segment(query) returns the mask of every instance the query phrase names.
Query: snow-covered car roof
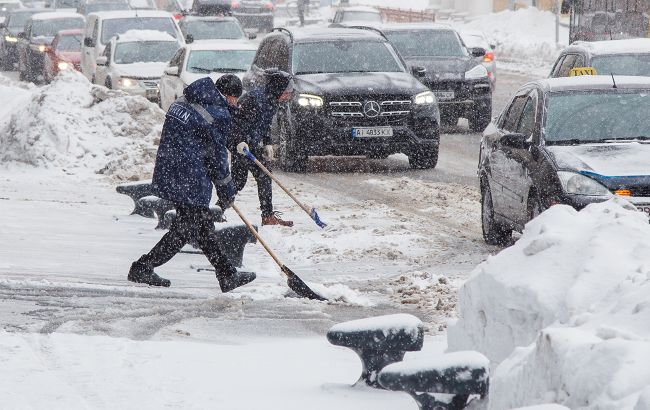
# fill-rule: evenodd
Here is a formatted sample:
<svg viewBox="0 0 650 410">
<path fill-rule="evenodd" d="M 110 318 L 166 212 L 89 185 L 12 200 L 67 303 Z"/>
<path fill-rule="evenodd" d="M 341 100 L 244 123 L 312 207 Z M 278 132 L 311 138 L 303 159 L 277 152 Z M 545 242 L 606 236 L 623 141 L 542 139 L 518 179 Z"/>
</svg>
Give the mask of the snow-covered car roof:
<svg viewBox="0 0 650 410">
<path fill-rule="evenodd" d="M 96 15 L 104 19 L 134 18 L 141 17 L 164 17 L 173 18 L 172 14 L 168 12 L 159 10 L 120 10 L 118 11 L 106 11 L 91 13 L 91 15 Z"/>
<path fill-rule="evenodd" d="M 178 40 L 166 32 L 159 31 L 155 30 L 129 30 L 124 33 L 116 36 L 116 43 L 131 42 L 145 42 L 149 41 L 162 42 L 160 41 L 178 42 Z"/>
<path fill-rule="evenodd" d="M 54 19 L 73 18 L 77 18 L 85 20 L 84 16 L 80 14 L 71 12 L 46 12 L 42 13 L 38 13 L 31 16 L 31 20 L 47 20 Z"/>
<path fill-rule="evenodd" d="M 582 76 L 552 78 L 544 79 L 533 82 L 538 84 L 543 88 L 550 92 L 569 91 L 582 91 L 591 90 L 614 89 L 614 81 L 617 89 L 650 89 L 650 77 L 630 76 L 615 76 L 612 80 L 612 76 L 604 75 L 598 76 L 584 75 Z"/>
<path fill-rule="evenodd" d="M 436 30 L 455 30 L 451 25 L 443 23 L 423 22 L 418 22 L 416 23 L 396 23 L 384 24 L 378 27 L 382 30 L 388 31 L 411 30 L 417 29 Z"/>
<path fill-rule="evenodd" d="M 192 43 L 185 46 L 188 51 L 205 50 L 257 50 L 257 45 L 251 42 L 243 40 L 218 40 L 216 41 L 207 41 L 196 43 Z"/>
<path fill-rule="evenodd" d="M 584 41 L 577 41 L 571 44 L 568 48 L 581 47 L 587 50 L 593 55 L 618 54 L 650 53 L 650 38 L 637 38 L 635 39 L 609 40 L 603 41 L 586 42 Z"/>
</svg>

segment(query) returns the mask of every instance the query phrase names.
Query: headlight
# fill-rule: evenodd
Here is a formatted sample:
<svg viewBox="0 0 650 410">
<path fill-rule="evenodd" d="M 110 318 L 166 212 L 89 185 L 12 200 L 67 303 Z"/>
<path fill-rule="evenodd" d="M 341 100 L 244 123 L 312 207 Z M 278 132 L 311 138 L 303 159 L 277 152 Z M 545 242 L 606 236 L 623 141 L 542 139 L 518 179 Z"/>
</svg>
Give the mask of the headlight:
<svg viewBox="0 0 650 410">
<path fill-rule="evenodd" d="M 559 171 L 558 174 L 559 179 L 562 185 L 563 190 L 568 194 L 591 196 L 612 196 L 611 192 L 604 186 L 593 179 L 578 173 L 563 171 Z"/>
<path fill-rule="evenodd" d="M 133 79 L 127 78 L 121 78 L 118 83 L 120 88 L 133 88 L 138 86 L 139 85 L 137 81 Z"/>
<path fill-rule="evenodd" d="M 298 103 L 301 107 L 306 107 L 311 106 L 309 107 L 319 108 L 323 106 L 323 101 L 322 97 L 314 95 L 308 94 L 299 94 Z"/>
<path fill-rule="evenodd" d="M 19 40 L 15 37 L 9 36 L 5 36 L 5 41 L 8 42 L 16 42 Z"/>
<path fill-rule="evenodd" d="M 435 102 L 435 98 L 434 94 L 430 91 L 426 91 L 415 95 L 414 98 L 414 103 L 418 105 L 428 104 L 432 104 Z"/>
<path fill-rule="evenodd" d="M 476 79 L 485 78 L 489 75 L 488 74 L 487 70 L 483 65 L 479 64 L 465 73 L 465 79 Z"/>
<path fill-rule="evenodd" d="M 45 51 L 47 47 L 44 45 L 42 44 L 38 46 L 38 51 L 42 52 L 46 52 Z"/>
<path fill-rule="evenodd" d="M 58 65 L 57 64 L 59 70 L 64 71 L 62 70 L 67 70 L 69 68 L 69 64 L 66 62 L 59 62 Z"/>
</svg>

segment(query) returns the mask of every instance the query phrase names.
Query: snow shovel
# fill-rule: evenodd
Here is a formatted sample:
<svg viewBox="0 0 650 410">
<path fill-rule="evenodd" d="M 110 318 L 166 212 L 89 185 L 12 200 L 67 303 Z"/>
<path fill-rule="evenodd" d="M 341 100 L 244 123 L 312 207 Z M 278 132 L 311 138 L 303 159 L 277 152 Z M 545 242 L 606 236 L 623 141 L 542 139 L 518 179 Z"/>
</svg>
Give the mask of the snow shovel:
<svg viewBox="0 0 650 410">
<path fill-rule="evenodd" d="M 305 211 L 316 224 L 320 227 L 324 229 L 327 225 L 320 218 L 315 208 L 314 207 L 310 208 L 301 202 L 278 180 L 247 148 L 238 146 L 237 149 L 239 153 L 247 157 L 252 161 L 265 173 L 274 181 L 278 184 L 278 185 L 301 209 Z"/>
<path fill-rule="evenodd" d="M 288 267 L 284 265 L 270 248 L 251 224 L 245 217 L 235 204 L 231 204 L 232 207 L 251 232 L 262 245 L 267 252 L 273 259 L 287 278 L 287 283 L 288 287 L 301 297 L 323 301 L 327 300 L 326 298 L 316 293 L 292 271 Z"/>
</svg>

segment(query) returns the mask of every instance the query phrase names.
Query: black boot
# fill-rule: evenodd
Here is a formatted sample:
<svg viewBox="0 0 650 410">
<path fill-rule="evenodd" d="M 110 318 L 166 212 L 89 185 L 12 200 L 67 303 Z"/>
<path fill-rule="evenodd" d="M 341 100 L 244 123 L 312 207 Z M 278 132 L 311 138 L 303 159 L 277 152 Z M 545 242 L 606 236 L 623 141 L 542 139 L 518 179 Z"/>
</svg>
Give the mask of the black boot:
<svg viewBox="0 0 650 410">
<path fill-rule="evenodd" d="M 142 263 L 136 261 L 132 264 L 127 277 L 129 281 L 137 283 L 143 283 L 147 284 L 151 286 L 156 286 L 169 287 L 171 283 L 169 279 L 162 278 L 155 273 L 152 268 Z"/>
<path fill-rule="evenodd" d="M 237 269 L 231 265 L 227 265 L 222 269 L 217 269 L 216 275 L 223 293 L 225 293 L 251 282 L 256 279 L 256 274 L 253 272 L 237 271 Z"/>
</svg>

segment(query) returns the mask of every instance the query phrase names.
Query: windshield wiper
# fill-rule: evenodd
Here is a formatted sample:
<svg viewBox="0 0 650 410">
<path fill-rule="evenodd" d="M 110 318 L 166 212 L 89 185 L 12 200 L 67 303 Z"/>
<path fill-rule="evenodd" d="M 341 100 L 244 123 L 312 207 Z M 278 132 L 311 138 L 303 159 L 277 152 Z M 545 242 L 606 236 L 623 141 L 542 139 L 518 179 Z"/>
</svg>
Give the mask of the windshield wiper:
<svg viewBox="0 0 650 410">
<path fill-rule="evenodd" d="M 650 136 L 639 136 L 635 137 L 627 137 L 613 138 L 609 138 L 604 141 L 608 142 L 625 141 L 646 141 L 650 140 Z"/>
<path fill-rule="evenodd" d="M 193 66 L 189 69 L 199 71 L 204 73 L 208 73 L 213 72 L 209 69 L 208 69 L 201 67 Z"/>
<path fill-rule="evenodd" d="M 247 71 L 246 69 L 236 68 L 216 68 L 211 71 L 216 72 L 223 72 L 227 73 L 238 72 L 243 72 Z"/>
<path fill-rule="evenodd" d="M 575 138 L 571 139 L 555 140 L 546 140 L 546 145 L 576 145 L 592 143 L 601 143 L 605 141 L 601 140 L 587 140 Z"/>
</svg>

